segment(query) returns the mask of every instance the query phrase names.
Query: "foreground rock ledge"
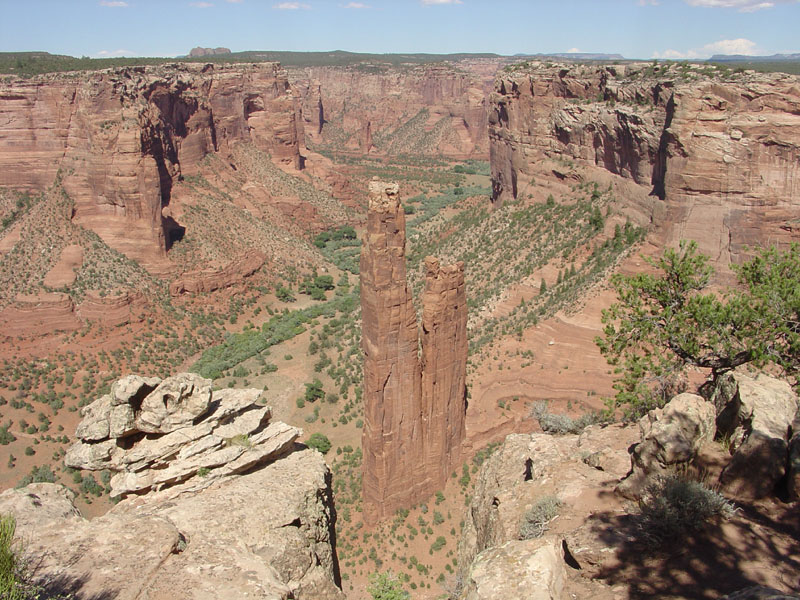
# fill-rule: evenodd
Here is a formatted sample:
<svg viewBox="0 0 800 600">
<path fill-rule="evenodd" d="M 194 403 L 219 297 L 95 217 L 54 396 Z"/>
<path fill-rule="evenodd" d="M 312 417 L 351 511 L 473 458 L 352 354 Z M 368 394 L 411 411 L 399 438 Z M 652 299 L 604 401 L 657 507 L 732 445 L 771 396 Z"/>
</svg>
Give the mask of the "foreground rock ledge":
<svg viewBox="0 0 800 600">
<path fill-rule="evenodd" d="M 102 597 L 150 600 L 215 600 L 219 598 L 318 599 L 342 600 L 344 596 L 338 587 L 338 569 L 333 548 L 333 517 L 329 471 L 318 451 L 302 450 L 284 457 L 253 473 L 221 481 L 199 492 L 166 490 L 123 500 L 108 513 L 89 522 L 80 516 L 73 503 L 74 494 L 58 484 L 34 484 L 0 494 L 0 513 L 12 513 L 18 521 L 17 533 L 25 543 L 26 552 L 37 561 L 37 573 L 46 581 L 57 581 L 63 589 L 71 589 L 85 598 Z"/>
</svg>

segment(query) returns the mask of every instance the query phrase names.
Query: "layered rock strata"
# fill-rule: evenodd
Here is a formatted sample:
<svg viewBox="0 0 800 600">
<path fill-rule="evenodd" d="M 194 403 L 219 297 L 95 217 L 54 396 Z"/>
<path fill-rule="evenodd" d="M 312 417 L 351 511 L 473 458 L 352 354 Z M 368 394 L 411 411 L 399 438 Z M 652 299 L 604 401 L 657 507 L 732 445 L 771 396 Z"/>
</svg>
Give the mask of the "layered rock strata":
<svg viewBox="0 0 800 600">
<path fill-rule="evenodd" d="M 443 64 L 398 67 L 379 65 L 340 67 L 319 67 L 289 70 L 292 84 L 297 91 L 305 125 L 305 135 L 311 144 L 343 151 L 386 154 L 416 153 L 465 157 L 485 157 L 488 151 L 486 105 L 494 70 L 488 74 L 467 64 Z"/>
<path fill-rule="evenodd" d="M 291 450 L 300 430 L 280 422 L 271 422 L 271 409 L 259 403 L 260 391 L 253 389 L 212 391 L 210 381 L 192 374 L 182 374 L 163 380 L 132 375 L 115 382 L 110 392 L 81 410 L 83 418 L 76 431 L 77 442 L 67 451 L 64 464 L 73 468 L 98 471 L 106 469 L 114 473 L 110 481 L 112 496 L 123 496 L 178 486 L 182 491 L 203 489 L 219 479 L 225 479 L 276 459 Z"/>
<path fill-rule="evenodd" d="M 202 270 L 185 273 L 170 284 L 170 295 L 177 296 L 186 293 L 192 293 L 209 292 L 228 287 L 237 283 L 250 276 L 263 266 L 266 258 L 263 253 L 256 251 L 250 251 L 239 259 L 232 262 L 219 269 L 210 268 Z"/>
<path fill-rule="evenodd" d="M 290 168 L 300 168 L 295 101 L 290 91 L 286 74 L 275 62 L 233 66 L 190 64 L 112 69 L 90 73 L 48 75 L 25 80 L 7 79 L 0 82 L 0 185 L 27 191 L 40 191 L 55 182 L 57 174 L 74 203 L 73 220 L 96 232 L 107 244 L 150 267 L 159 265 L 179 225 L 161 211 L 169 204 L 172 185 L 180 177 L 197 174 L 204 155 L 216 152 L 228 153 L 237 142 L 248 142 Z"/>
<path fill-rule="evenodd" d="M 525 194 L 533 176 L 555 171 L 562 177 L 574 166 L 598 168 L 637 183 L 656 200 L 647 210 L 667 243 L 683 238 L 696 239 L 702 251 L 725 264 L 738 259 L 745 246 L 797 238 L 796 216 L 800 187 L 800 87 L 796 76 L 747 72 L 735 74 L 704 70 L 700 66 L 594 65 L 555 64 L 534 62 L 503 73 L 496 81 L 489 114 L 489 132 L 494 204 Z"/>
<path fill-rule="evenodd" d="M 361 257 L 362 346 L 364 353 L 364 392 L 365 422 L 362 437 L 364 456 L 363 481 L 365 521 L 372 523 L 420 500 L 442 487 L 453 467 L 460 460 L 460 446 L 464 436 L 466 353 L 466 305 L 463 264 L 441 267 L 433 257 L 426 259 L 427 272 L 423 306 L 422 362 L 419 356 L 419 333 L 415 309 L 406 281 L 405 250 L 405 222 L 397 184 L 370 183 L 368 222 Z"/>
</svg>

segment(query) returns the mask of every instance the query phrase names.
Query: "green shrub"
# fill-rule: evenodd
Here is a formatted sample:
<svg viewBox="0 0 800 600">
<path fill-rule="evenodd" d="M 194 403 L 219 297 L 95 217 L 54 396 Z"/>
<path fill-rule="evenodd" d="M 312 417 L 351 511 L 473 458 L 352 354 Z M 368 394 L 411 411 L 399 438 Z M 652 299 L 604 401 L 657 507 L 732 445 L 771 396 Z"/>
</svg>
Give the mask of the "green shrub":
<svg viewBox="0 0 800 600">
<path fill-rule="evenodd" d="M 543 496 L 525 513 L 519 528 L 519 535 L 520 539 L 531 539 L 541 537 L 548 527 L 548 525 L 558 514 L 562 502 L 555 496 Z"/>
<path fill-rule="evenodd" d="M 636 527 L 642 539 L 654 545 L 659 545 L 666 541 L 684 537 L 688 532 L 699 530 L 705 522 L 715 517 L 730 518 L 737 510 L 734 505 L 717 492 L 709 488 L 701 482 L 677 475 L 658 477 L 646 487 L 639 504 L 640 516 Z"/>
<path fill-rule="evenodd" d="M 329 451 L 331 447 L 331 443 L 329 439 L 324 434 L 318 433 L 313 433 L 310 437 L 306 444 L 309 447 L 315 449 L 319 451 L 323 454 L 325 454 Z"/>
</svg>

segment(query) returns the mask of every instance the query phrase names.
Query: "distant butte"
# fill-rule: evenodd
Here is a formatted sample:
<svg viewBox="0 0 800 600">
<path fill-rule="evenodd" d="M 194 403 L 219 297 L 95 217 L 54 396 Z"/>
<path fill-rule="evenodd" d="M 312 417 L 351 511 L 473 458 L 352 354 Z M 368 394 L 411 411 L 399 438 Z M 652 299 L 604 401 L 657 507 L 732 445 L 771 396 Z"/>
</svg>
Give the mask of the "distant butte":
<svg viewBox="0 0 800 600">
<path fill-rule="evenodd" d="M 460 459 L 465 430 L 466 397 L 467 313 L 463 263 L 442 267 L 434 257 L 426 258 L 426 284 L 423 296 L 422 339 L 422 360 L 419 355 L 419 328 L 411 295 L 406 282 L 405 251 L 405 222 L 397 184 L 374 181 L 370 183 L 368 222 L 361 253 L 362 346 L 364 353 L 364 384 L 365 422 L 362 436 L 364 517 L 367 524 L 372 524 L 402 508 L 415 504 L 443 487 L 449 474 Z"/>
</svg>

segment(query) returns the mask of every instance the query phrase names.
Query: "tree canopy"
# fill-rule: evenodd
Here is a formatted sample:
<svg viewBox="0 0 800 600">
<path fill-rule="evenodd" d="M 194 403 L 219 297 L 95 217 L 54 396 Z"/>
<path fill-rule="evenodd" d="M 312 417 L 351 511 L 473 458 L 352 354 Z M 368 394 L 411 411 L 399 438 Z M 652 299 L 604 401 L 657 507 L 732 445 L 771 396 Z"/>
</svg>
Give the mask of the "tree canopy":
<svg viewBox="0 0 800 600">
<path fill-rule="evenodd" d="M 690 367 L 706 369 L 712 381 L 725 372 L 749 362 L 762 366 L 768 362 L 780 366 L 791 378 L 796 376 L 800 351 L 800 247 L 793 243 L 787 251 L 774 248 L 760 250 L 753 259 L 734 268 L 739 282 L 736 286 L 720 292 L 707 290 L 714 272 L 706 256 L 698 253 L 696 243 L 683 241 L 677 249 L 667 249 L 659 259 L 647 261 L 658 269 L 657 274 L 615 275 L 611 279 L 619 300 L 603 313 L 604 333 L 595 340 L 608 362 L 616 367 L 617 379 L 614 386 L 617 391 L 610 408 L 623 407 L 629 416 L 636 416 L 663 404 L 686 387 L 686 370 Z"/>
</svg>

